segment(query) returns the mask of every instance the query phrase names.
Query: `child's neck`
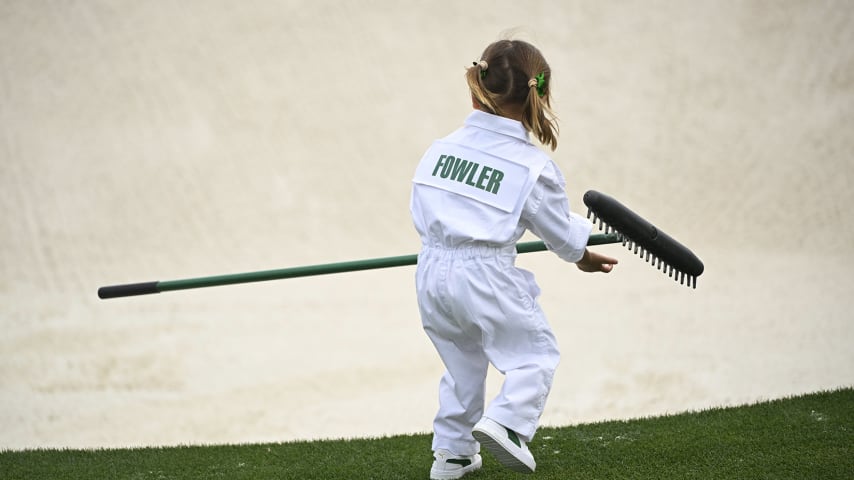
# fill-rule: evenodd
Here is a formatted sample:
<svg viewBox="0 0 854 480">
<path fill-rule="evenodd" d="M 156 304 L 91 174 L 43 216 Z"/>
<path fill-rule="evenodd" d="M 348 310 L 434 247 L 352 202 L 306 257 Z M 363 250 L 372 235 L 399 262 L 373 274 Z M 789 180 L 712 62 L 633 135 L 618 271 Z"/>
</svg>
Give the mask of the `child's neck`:
<svg viewBox="0 0 854 480">
<path fill-rule="evenodd" d="M 521 122 L 522 120 L 522 114 L 520 109 L 507 109 L 500 114 L 497 115 L 514 120 Z M 479 106 L 475 106 L 475 109 L 482 111 L 486 113 L 492 113 L 484 109 Z"/>
</svg>

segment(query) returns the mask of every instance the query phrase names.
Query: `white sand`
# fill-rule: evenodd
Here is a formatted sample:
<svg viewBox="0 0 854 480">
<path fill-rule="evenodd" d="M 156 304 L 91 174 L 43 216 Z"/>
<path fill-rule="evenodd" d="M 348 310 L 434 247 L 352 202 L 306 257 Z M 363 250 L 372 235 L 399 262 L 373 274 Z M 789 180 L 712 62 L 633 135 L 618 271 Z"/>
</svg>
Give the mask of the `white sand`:
<svg viewBox="0 0 854 480">
<path fill-rule="evenodd" d="M 600 247 L 622 259 L 613 275 L 586 276 L 548 253 L 523 255 L 519 263 L 536 272 L 564 357 L 542 422 L 553 425 L 649 415 L 740 403 L 854 384 L 854 214 L 854 7 L 847 1 L 417 2 L 67 2 L 18 1 L 0 4 L 0 443 L 0 448 L 126 446 L 248 442 L 429 432 L 442 367 L 419 325 L 410 267 L 101 301 L 94 295 L 99 285 L 180 278 L 415 253 L 419 243 L 408 216 L 409 179 L 428 142 L 458 126 L 469 110 L 462 68 L 505 28 L 517 26 L 545 52 L 554 70 L 555 106 L 562 119 L 561 143 L 554 156 L 569 178 L 570 200 L 582 212 L 581 195 L 589 187 L 610 193 L 695 250 L 707 266 L 696 290 L 680 287 L 619 246 Z"/>
</svg>

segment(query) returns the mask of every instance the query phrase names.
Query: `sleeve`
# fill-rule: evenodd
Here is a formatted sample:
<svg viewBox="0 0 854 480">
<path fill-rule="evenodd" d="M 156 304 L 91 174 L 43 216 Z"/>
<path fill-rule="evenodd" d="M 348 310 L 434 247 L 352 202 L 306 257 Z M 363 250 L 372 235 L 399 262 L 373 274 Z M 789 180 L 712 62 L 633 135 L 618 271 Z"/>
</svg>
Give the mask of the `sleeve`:
<svg viewBox="0 0 854 480">
<path fill-rule="evenodd" d="M 520 221 L 527 229 L 543 240 L 547 247 L 565 261 L 572 263 L 579 261 L 583 255 L 593 227 L 592 223 L 583 216 L 570 211 L 569 203 L 565 191 L 565 182 L 560 172 L 553 162 L 549 162 L 540 175 L 535 186 L 525 203 Z"/>
</svg>

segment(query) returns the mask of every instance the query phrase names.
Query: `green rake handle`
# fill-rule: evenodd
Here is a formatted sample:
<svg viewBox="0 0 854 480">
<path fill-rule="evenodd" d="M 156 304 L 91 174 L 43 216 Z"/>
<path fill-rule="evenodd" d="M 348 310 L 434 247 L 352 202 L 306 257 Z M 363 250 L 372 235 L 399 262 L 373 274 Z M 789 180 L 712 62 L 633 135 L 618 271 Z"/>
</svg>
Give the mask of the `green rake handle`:
<svg viewBox="0 0 854 480">
<path fill-rule="evenodd" d="M 167 281 L 158 281 L 108 286 L 98 288 L 98 297 L 105 299 L 159 293 L 167 291 L 200 288 L 310 276 L 412 265 L 417 264 L 417 254 L 378 258 L 289 268 L 232 274 Z M 621 236 L 615 233 L 591 235 L 587 245 L 598 245 L 622 242 Z M 517 253 L 526 253 L 544 251 L 548 249 L 542 241 L 521 242 L 516 245 Z"/>
</svg>

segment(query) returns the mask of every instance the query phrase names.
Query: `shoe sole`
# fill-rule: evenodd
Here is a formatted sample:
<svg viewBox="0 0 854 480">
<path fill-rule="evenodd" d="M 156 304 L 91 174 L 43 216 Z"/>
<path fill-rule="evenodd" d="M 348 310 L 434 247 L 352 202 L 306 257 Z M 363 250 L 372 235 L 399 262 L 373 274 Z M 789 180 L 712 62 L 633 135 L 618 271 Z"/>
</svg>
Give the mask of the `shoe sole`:
<svg viewBox="0 0 854 480">
<path fill-rule="evenodd" d="M 477 441 L 484 447 L 498 460 L 500 464 L 509 469 L 521 473 L 525 473 L 529 474 L 535 472 L 533 469 L 506 449 L 499 440 L 491 436 L 489 432 L 481 430 L 475 430 L 471 433 Z"/>
</svg>

